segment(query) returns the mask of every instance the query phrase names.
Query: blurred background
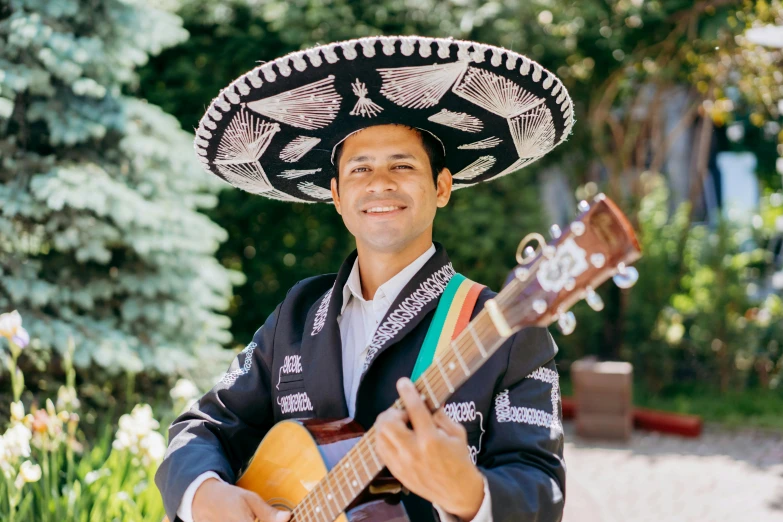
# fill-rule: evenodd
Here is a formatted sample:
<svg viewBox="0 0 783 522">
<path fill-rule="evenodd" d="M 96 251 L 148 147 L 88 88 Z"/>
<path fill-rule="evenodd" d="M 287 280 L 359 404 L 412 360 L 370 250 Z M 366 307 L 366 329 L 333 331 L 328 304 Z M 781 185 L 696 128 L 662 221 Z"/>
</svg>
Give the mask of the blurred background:
<svg viewBox="0 0 783 522">
<path fill-rule="evenodd" d="M 212 99 L 236 77 L 264 61 L 317 44 L 371 35 L 413 34 L 475 40 L 521 52 L 560 76 L 574 101 L 577 121 L 569 141 L 523 171 L 455 194 L 435 220 L 435 239 L 445 245 L 456 270 L 499 291 L 523 235 L 574 219 L 577 202 L 604 191 L 632 220 L 643 246 L 639 283 L 628 291 L 607 284 L 598 291 L 606 306 L 596 313 L 583 303 L 576 306 L 577 330 L 569 336 L 556 335 L 562 390 L 572 394 L 571 363 L 588 355 L 633 364 L 633 403 L 658 410 L 699 415 L 708 427 L 699 441 L 639 432 L 627 443 L 606 443 L 568 437 L 569 520 L 772 520 L 783 515 L 783 188 L 783 3 L 779 0 L 579 0 L 415 0 L 0 0 L 0 314 L 2 373 L 0 379 L 0 519 L 23 520 L 88 520 L 96 514 L 116 520 L 159 520 L 163 509 L 151 476 L 165 449 L 165 427 L 196 397 L 210 388 L 296 280 L 336 270 L 355 245 L 332 206 L 282 203 L 244 193 L 203 172 L 192 150 L 193 131 Z M 714 506 L 715 512 L 685 512 L 690 504 Z"/>
</svg>

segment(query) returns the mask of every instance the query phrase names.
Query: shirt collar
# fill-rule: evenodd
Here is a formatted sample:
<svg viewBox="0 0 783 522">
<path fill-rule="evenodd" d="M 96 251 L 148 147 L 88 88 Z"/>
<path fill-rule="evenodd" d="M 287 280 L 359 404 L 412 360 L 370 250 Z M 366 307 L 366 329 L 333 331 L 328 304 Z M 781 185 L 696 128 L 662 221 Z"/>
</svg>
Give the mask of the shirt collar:
<svg viewBox="0 0 783 522">
<path fill-rule="evenodd" d="M 430 248 L 394 276 L 380 286 L 377 290 L 373 300 L 384 299 L 390 304 L 393 302 L 405 286 L 436 252 L 435 244 L 431 244 Z M 359 262 L 358 256 L 354 262 L 351 272 L 343 288 L 343 296 L 341 314 L 343 313 L 348 304 L 351 297 L 354 297 L 362 301 L 366 301 L 363 296 L 361 289 L 361 282 L 358 262 Z"/>
</svg>

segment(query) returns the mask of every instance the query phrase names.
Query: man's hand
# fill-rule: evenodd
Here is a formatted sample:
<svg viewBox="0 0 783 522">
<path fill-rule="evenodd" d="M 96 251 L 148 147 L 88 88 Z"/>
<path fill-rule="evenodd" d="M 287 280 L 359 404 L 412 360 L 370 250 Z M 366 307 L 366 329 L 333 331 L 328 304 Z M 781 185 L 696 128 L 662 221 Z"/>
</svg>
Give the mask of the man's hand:
<svg viewBox="0 0 783 522">
<path fill-rule="evenodd" d="M 402 378 L 396 384 L 405 407 L 404 411 L 393 407 L 381 413 L 374 424 L 377 435 L 376 444 L 378 455 L 389 470 L 407 489 L 439 506 L 447 512 L 469 522 L 474 518 L 483 501 L 483 476 L 471 460 L 468 448 L 466 431 L 462 425 L 451 420 L 441 409 L 432 415 L 422 400 L 410 379 Z M 409 420 L 413 429 L 406 427 Z"/>
<path fill-rule="evenodd" d="M 221 481 L 214 478 L 208 478 L 197 489 L 193 500 L 192 513 L 194 522 L 255 522 L 285 522 L 289 520 L 291 513 L 277 510 L 268 505 L 255 493 Z"/>
</svg>

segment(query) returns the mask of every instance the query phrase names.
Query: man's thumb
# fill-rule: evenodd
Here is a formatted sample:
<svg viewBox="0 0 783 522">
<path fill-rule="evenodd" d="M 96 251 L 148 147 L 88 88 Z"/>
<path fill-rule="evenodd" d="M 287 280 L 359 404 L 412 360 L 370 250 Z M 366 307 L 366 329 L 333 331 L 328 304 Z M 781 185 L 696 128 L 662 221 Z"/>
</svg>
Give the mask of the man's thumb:
<svg viewBox="0 0 783 522">
<path fill-rule="evenodd" d="M 246 496 L 246 500 L 254 515 L 261 522 L 287 522 L 290 517 L 290 512 L 280 511 L 268 505 L 261 497 L 254 493 L 250 492 Z"/>
</svg>

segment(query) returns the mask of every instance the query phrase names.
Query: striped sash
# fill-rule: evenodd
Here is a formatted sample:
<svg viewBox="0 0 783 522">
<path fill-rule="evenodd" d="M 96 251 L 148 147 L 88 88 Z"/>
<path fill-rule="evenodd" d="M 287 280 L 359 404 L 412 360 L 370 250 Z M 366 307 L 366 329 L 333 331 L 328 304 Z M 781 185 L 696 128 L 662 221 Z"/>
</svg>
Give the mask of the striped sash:
<svg viewBox="0 0 783 522">
<path fill-rule="evenodd" d="M 449 281 L 441 297 L 433 319 L 421 348 L 410 379 L 415 382 L 418 378 L 429 366 L 437 355 L 439 356 L 448 349 L 452 340 L 456 338 L 469 323 L 471 315 L 479 295 L 484 286 L 470 280 L 457 272 Z"/>
</svg>

